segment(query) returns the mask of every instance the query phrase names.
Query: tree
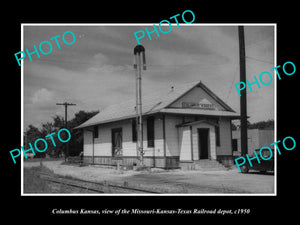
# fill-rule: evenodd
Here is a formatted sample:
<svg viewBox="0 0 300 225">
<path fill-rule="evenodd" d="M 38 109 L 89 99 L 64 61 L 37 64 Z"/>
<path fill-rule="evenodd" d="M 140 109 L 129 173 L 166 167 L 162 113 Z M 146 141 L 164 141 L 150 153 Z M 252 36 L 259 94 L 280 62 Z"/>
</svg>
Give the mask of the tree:
<svg viewBox="0 0 300 225">
<path fill-rule="evenodd" d="M 46 153 L 47 155 L 56 157 L 62 152 L 63 146 L 58 139 L 57 135 L 52 136 L 52 137 L 56 146 L 53 145 L 50 137 L 44 138 L 46 139 L 48 143 L 48 147 Z M 54 122 L 47 122 L 43 124 L 42 125 L 41 131 L 43 138 L 50 134 L 54 132 L 55 132 L 56 134 L 59 129 L 58 127 L 54 126 Z M 56 119 L 52 118 L 55 120 L 59 120 L 55 117 Z"/>
<path fill-rule="evenodd" d="M 68 121 L 68 126 L 71 133 L 72 137 L 69 143 L 70 149 L 70 153 L 69 151 L 70 156 L 72 156 L 79 155 L 82 150 L 83 152 L 83 133 L 81 129 L 73 129 L 86 121 L 97 114 L 100 111 L 96 111 L 86 112 L 81 110 L 75 114 L 75 117 L 70 121 Z"/>
<path fill-rule="evenodd" d="M 272 119 L 273 120 L 261 121 L 251 124 L 248 125 L 248 129 L 274 129 L 274 120 Z"/>
<path fill-rule="evenodd" d="M 232 127 L 231 128 L 232 130 L 236 130 L 241 128 L 240 121 L 238 121 L 235 123 L 232 122 Z M 247 128 L 249 128 L 249 126 L 251 123 L 250 124 L 249 120 L 247 120 Z"/>
<path fill-rule="evenodd" d="M 53 121 L 53 126 L 60 129 L 61 128 L 65 126 L 64 118 L 60 116 L 56 115 L 57 116 L 52 117 Z"/>
<path fill-rule="evenodd" d="M 41 133 L 38 128 L 32 125 L 29 125 L 27 130 L 26 133 L 26 137 L 27 139 L 26 144 L 28 144 L 28 143 L 33 141 L 34 143 L 35 139 L 40 138 L 41 134 Z"/>
<path fill-rule="evenodd" d="M 43 136 L 41 132 L 40 132 L 38 128 L 32 125 L 29 125 L 27 130 L 24 135 L 24 146 L 23 146 L 25 150 L 30 149 L 29 142 L 34 150 L 34 143 L 36 139 L 44 137 Z M 34 151 L 35 153 L 35 157 L 41 158 L 39 157 L 45 157 L 45 153 L 37 152 L 39 151 Z M 39 149 L 43 149 L 44 148 L 40 142 L 37 145 L 37 146 Z"/>
<path fill-rule="evenodd" d="M 57 115 L 53 117 L 52 116 L 53 122 L 49 122 L 43 123 L 40 130 L 36 127 L 32 125 L 29 125 L 27 130 L 24 134 L 24 148 L 28 150 L 29 146 L 28 143 L 31 143 L 34 149 L 35 140 L 39 138 L 43 138 L 47 140 L 48 146 L 47 151 L 41 152 L 35 151 L 36 154 L 35 157 L 45 157 L 47 154 L 53 157 L 56 157 L 62 153 L 66 151 L 66 143 L 63 143 L 60 141 L 58 139 L 57 133 L 60 129 L 65 127 L 65 122 L 63 117 Z M 86 121 L 98 113 L 100 111 L 96 111 L 86 112 L 82 110 L 75 114 L 75 117 L 71 120 L 68 121 L 68 129 L 71 134 L 71 138 L 69 142 L 69 155 L 72 156 L 78 155 L 83 149 L 83 134 L 82 130 L 78 129 L 73 129 Z M 50 137 L 46 138 L 44 137 L 54 132 L 57 134 L 52 137 L 56 146 L 53 146 L 52 142 Z M 44 145 L 42 142 L 38 142 L 38 149 L 44 149 Z M 64 139 L 63 135 L 66 133 L 62 132 L 62 139 Z"/>
<path fill-rule="evenodd" d="M 263 121 L 256 122 L 251 124 L 248 120 L 247 122 L 247 128 L 250 129 L 274 129 L 274 121 L 272 118 L 271 120 Z M 238 124 L 233 124 L 232 122 L 232 130 L 235 130 L 240 128 L 240 125 Z"/>
<path fill-rule="evenodd" d="M 68 142 L 69 146 L 69 155 L 72 156 L 76 156 L 80 154 L 80 153 L 83 149 L 83 135 L 82 130 L 73 129 L 86 121 L 98 113 L 100 111 L 95 111 L 87 112 L 82 110 L 76 113 L 75 112 L 75 117 L 72 119 L 68 121 L 68 130 L 70 131 L 71 135 L 71 140 Z M 57 115 L 53 118 L 53 125 L 56 129 L 57 131 L 60 129 L 65 127 L 65 123 L 64 118 Z M 54 152 L 55 155 L 59 154 L 62 152 L 66 153 L 66 144 L 62 143 L 58 141 L 58 145 L 60 145 L 55 147 Z M 44 123 L 45 127 L 47 127 L 46 123 L 45 125 Z"/>
</svg>

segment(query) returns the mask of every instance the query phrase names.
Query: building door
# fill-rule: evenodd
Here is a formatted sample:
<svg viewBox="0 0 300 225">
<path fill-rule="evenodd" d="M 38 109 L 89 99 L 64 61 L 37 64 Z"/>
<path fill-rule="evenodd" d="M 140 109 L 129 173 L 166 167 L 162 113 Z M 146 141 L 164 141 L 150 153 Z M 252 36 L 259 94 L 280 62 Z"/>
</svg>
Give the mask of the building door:
<svg viewBox="0 0 300 225">
<path fill-rule="evenodd" d="M 209 145 L 208 141 L 209 135 L 209 129 L 207 128 L 198 128 L 198 143 L 199 155 L 199 159 L 208 159 L 208 151 Z"/>
<path fill-rule="evenodd" d="M 116 129 L 112 129 L 112 155 L 113 157 L 117 157 L 122 156 L 122 128 L 114 128 Z"/>
</svg>

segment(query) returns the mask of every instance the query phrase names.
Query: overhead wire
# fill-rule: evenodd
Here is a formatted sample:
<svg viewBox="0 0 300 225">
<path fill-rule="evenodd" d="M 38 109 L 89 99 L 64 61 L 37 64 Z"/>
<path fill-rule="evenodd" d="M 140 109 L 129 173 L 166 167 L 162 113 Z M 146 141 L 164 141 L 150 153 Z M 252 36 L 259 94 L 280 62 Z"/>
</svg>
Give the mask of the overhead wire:
<svg viewBox="0 0 300 225">
<path fill-rule="evenodd" d="M 238 69 L 238 65 L 236 65 L 235 70 L 232 81 L 230 87 L 229 91 L 226 98 L 226 103 L 231 93 L 233 86 L 233 84 L 237 75 L 238 75 L 237 71 Z"/>
<path fill-rule="evenodd" d="M 273 66 L 274 63 L 261 59 L 255 58 L 256 57 L 246 56 L 246 58 L 254 60 L 260 62 L 269 63 L 267 64 L 272 64 Z"/>
</svg>

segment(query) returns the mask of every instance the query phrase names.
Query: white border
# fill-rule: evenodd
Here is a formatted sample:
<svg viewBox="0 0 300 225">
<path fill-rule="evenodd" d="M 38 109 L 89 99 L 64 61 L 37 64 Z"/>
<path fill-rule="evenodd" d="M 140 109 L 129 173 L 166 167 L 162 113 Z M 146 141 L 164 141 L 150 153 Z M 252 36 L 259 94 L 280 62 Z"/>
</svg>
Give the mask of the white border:
<svg viewBox="0 0 300 225">
<path fill-rule="evenodd" d="M 64 193 L 60 194 L 45 194 L 41 193 L 35 194 L 24 193 L 23 184 L 24 181 L 23 176 L 23 161 L 24 159 L 22 150 L 21 152 L 21 196 L 277 196 L 277 151 L 275 151 L 276 146 L 274 150 L 275 155 L 274 182 L 274 193 L 250 193 L 244 194 L 240 193 L 234 194 L 214 193 L 208 194 L 197 194 L 199 193 L 191 194 L 138 194 L 74 194 L 72 193 L 68 194 Z M 25 50 L 24 49 L 24 26 L 149 26 L 158 25 L 158 23 L 99 23 L 95 24 L 75 23 L 21 23 L 21 51 Z M 274 68 L 277 64 L 277 23 L 225 23 L 227 24 L 219 23 L 203 23 L 181 24 L 180 22 L 180 26 L 274 26 Z M 23 105 L 24 98 L 24 66 L 22 61 L 21 66 L 21 146 L 23 146 L 24 122 L 24 103 Z M 275 80 L 274 87 L 274 119 L 275 123 L 274 138 L 274 143 L 277 139 L 277 79 L 273 79 Z M 163 26 L 168 26 L 168 24 L 160 24 Z M 178 25 L 175 23 L 170 23 L 173 25 Z M 275 70 L 274 73 L 275 76 Z"/>
<path fill-rule="evenodd" d="M 24 72 L 24 68 L 23 64 L 24 62 L 25 61 L 21 62 L 21 146 L 24 146 L 24 108 Z M 24 165 L 24 159 L 23 152 L 20 148 L 21 152 L 21 190 L 21 196 L 25 195 L 24 192 L 23 187 L 24 187 L 23 183 L 24 181 L 23 177 Z M 21 26 L 21 51 L 24 51 L 24 27 L 22 23 Z"/>
<path fill-rule="evenodd" d="M 274 142 L 278 141 L 277 140 L 277 79 L 273 79 L 275 80 L 274 85 L 274 127 Z M 277 196 L 277 148 L 275 145 L 274 150 L 275 155 L 274 158 L 275 163 L 274 174 L 274 196 Z M 277 24 L 274 24 L 274 68 L 277 64 Z M 275 70 L 273 76 L 276 77 Z"/>
</svg>

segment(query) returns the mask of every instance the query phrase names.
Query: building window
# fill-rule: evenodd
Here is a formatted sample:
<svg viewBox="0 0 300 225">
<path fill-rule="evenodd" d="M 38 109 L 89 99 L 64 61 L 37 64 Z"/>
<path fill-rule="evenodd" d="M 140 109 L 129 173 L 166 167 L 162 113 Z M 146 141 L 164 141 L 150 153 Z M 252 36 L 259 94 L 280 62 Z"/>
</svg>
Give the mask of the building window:
<svg viewBox="0 0 300 225">
<path fill-rule="evenodd" d="M 98 138 L 98 126 L 94 126 L 94 133 L 93 131 L 94 135 L 94 138 Z"/>
<path fill-rule="evenodd" d="M 238 151 L 238 148 L 237 139 L 232 139 L 232 148 L 233 152 Z"/>
<path fill-rule="evenodd" d="M 218 146 L 219 148 L 220 144 L 220 130 L 219 126 L 215 126 L 215 130 L 216 142 L 216 146 Z"/>
<path fill-rule="evenodd" d="M 154 147 L 154 117 L 148 117 L 147 120 L 147 137 L 148 147 Z"/>
<path fill-rule="evenodd" d="M 132 122 L 132 142 L 136 142 L 137 140 L 137 130 L 136 119 L 133 119 Z"/>
<path fill-rule="evenodd" d="M 122 128 L 116 128 L 112 129 L 112 157 L 121 157 L 122 155 Z"/>
</svg>

